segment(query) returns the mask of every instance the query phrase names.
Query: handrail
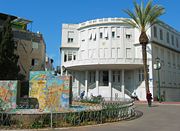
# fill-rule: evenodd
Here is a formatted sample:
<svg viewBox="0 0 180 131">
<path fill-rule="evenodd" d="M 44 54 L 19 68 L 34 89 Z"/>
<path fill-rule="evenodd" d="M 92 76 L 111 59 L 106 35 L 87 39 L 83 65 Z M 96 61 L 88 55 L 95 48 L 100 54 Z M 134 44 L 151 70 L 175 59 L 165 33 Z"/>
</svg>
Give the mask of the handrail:
<svg viewBox="0 0 180 131">
<path fill-rule="evenodd" d="M 92 89 L 96 87 L 96 83 L 91 83 L 93 84 L 88 85 L 88 89 Z"/>
<path fill-rule="evenodd" d="M 132 97 L 132 94 L 129 90 L 125 89 L 124 88 L 125 94 L 126 94 L 131 97 Z"/>
</svg>

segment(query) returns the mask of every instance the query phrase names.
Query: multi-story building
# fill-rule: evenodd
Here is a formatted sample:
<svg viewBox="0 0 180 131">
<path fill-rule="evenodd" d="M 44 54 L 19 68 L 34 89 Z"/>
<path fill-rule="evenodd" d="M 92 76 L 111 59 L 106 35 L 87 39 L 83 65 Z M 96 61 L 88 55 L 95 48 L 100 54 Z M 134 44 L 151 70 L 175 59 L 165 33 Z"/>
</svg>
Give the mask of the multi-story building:
<svg viewBox="0 0 180 131">
<path fill-rule="evenodd" d="M 48 71 L 53 71 L 54 70 L 53 63 L 54 62 L 52 58 L 50 58 L 47 54 L 46 57 L 46 61 L 45 70 Z"/>
<path fill-rule="evenodd" d="M 101 19 L 97 19 L 77 24 L 62 24 L 62 41 L 60 50 L 61 56 L 61 73 L 73 75 L 73 97 L 78 96 L 84 90 L 86 96 L 95 95 L 100 95 L 106 98 L 126 98 L 136 94 L 140 100 L 146 100 L 145 83 L 143 73 L 143 65 L 141 45 L 139 43 L 139 38 L 140 32 L 136 29 L 129 26 L 122 21 L 124 18 L 105 18 Z M 159 57 L 161 61 L 160 77 L 161 95 L 163 95 L 167 101 L 174 100 L 180 100 L 180 33 L 168 25 L 162 22 L 161 24 L 152 26 L 147 32 L 150 41 L 147 47 L 147 55 L 148 59 L 147 62 L 148 66 L 150 90 L 154 98 L 158 96 L 158 92 L 157 81 L 158 81 L 157 72 L 153 67 L 156 58 Z"/>
<path fill-rule="evenodd" d="M 28 24 L 32 22 L 32 21 L 17 17 L 18 16 L 14 16 L 6 14 L 0 13 L 0 28 L 2 28 L 2 25 L 7 18 L 10 17 L 12 21 L 12 27 L 14 40 L 17 44 L 17 53 L 19 57 L 18 64 L 20 67 L 20 73 L 25 76 L 24 81 L 22 84 L 21 94 L 28 94 L 28 88 L 29 72 L 32 71 L 41 70 L 45 70 L 45 54 L 46 54 L 45 50 L 46 48 L 44 40 L 42 34 L 38 33 L 40 32 L 35 33 L 27 29 Z"/>
</svg>

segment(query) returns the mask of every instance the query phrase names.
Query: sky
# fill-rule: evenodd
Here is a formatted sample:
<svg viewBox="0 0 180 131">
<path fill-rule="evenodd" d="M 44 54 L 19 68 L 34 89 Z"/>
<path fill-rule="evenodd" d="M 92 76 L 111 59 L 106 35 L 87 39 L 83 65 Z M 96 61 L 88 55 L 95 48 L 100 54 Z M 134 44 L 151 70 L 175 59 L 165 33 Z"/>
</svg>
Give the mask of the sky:
<svg viewBox="0 0 180 131">
<path fill-rule="evenodd" d="M 61 29 L 63 23 L 70 23 L 74 24 L 83 22 L 94 19 L 100 18 L 129 17 L 122 10 L 127 9 L 133 10 L 133 0 L 0 0 L 0 12 L 13 15 L 33 21 L 32 25 L 30 29 L 34 32 L 40 31 L 43 35 L 46 45 L 46 51 L 49 56 L 54 59 L 54 67 L 60 65 L 60 56 L 61 36 Z M 161 5 L 165 8 L 166 12 L 160 19 L 174 28 L 180 32 L 180 0 L 154 0 L 152 4 L 157 4 Z M 142 0 L 135 0 L 139 3 Z M 148 0 L 144 0 L 145 3 Z"/>
</svg>

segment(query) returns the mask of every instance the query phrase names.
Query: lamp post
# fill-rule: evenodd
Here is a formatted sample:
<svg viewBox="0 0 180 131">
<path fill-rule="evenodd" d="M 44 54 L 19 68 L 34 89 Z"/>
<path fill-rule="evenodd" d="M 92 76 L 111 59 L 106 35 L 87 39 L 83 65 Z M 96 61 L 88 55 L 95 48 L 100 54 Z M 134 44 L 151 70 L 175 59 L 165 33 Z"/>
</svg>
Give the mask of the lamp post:
<svg viewBox="0 0 180 131">
<path fill-rule="evenodd" d="M 160 76 L 159 71 L 161 68 L 160 58 L 157 57 L 155 60 L 154 69 L 158 71 L 158 94 L 159 102 L 161 102 L 161 98 L 160 85 Z"/>
</svg>

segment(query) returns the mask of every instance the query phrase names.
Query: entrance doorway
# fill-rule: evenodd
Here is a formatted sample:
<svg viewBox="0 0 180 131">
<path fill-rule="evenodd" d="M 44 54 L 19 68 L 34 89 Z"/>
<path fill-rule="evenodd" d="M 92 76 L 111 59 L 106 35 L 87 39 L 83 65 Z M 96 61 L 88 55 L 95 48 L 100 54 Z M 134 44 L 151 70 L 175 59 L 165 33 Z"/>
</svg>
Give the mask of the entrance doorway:
<svg viewBox="0 0 180 131">
<path fill-rule="evenodd" d="M 108 76 L 108 71 L 103 71 L 103 86 L 108 86 L 109 79 Z"/>
</svg>

